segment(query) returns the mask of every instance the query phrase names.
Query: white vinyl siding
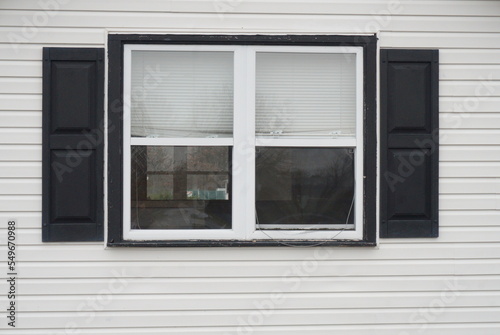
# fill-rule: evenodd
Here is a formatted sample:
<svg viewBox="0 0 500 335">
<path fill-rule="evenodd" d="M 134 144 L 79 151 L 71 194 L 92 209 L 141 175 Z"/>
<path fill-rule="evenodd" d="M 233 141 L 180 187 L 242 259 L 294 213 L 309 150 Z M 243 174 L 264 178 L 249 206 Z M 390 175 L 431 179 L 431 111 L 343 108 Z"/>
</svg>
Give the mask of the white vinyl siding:
<svg viewBox="0 0 500 335">
<path fill-rule="evenodd" d="M 3 0 L 0 4 L 0 243 L 5 244 L 7 218 L 18 219 L 19 266 L 18 327 L 3 333 L 21 335 L 64 334 L 66 328 L 77 327 L 81 334 L 104 335 L 141 334 L 236 334 L 250 325 L 253 334 L 321 335 L 337 333 L 345 335 L 383 334 L 388 335 L 419 334 L 434 335 L 497 335 L 500 331 L 500 8 L 499 1 L 399 1 L 333 0 L 297 1 L 293 0 L 245 1 L 208 0 L 188 1 L 54 0 L 61 12 L 44 12 L 44 0 Z M 107 32 L 141 33 L 288 34 L 339 34 L 372 33 L 378 30 L 379 48 L 440 48 L 440 122 L 442 135 L 440 153 L 440 237 L 436 239 L 382 239 L 377 248 L 104 248 L 103 243 L 41 243 L 41 167 L 42 47 L 106 47 Z M 282 300 L 267 314 L 259 314 L 259 307 L 277 290 L 283 292 Z M 4 311 L 0 327 L 6 327 Z M 0 289 L 4 295 L 6 284 L 3 280 Z"/>
</svg>

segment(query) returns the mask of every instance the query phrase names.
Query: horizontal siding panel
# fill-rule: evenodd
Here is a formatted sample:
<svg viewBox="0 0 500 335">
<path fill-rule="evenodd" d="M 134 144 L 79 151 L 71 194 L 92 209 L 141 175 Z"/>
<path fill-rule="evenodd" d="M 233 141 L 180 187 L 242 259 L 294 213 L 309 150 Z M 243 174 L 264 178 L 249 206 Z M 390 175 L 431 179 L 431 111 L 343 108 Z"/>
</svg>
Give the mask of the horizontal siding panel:
<svg viewBox="0 0 500 335">
<path fill-rule="evenodd" d="M 59 296 L 72 295 L 94 295 L 111 287 L 116 281 L 110 282 L 110 279 L 115 279 L 127 286 L 119 293 L 130 295 L 135 294 L 204 294 L 217 293 L 221 294 L 242 293 L 263 293 L 284 290 L 284 285 L 290 284 L 281 278 L 122 278 L 119 272 L 110 278 L 104 278 L 31 279 L 23 278 L 23 296 L 32 295 L 40 295 L 47 299 L 47 295 Z M 399 277 L 395 276 L 367 277 L 360 277 L 352 276 L 348 278 L 336 277 L 309 277 L 302 277 L 300 284 L 295 289 L 295 293 L 313 293 L 317 292 L 334 293 L 351 292 L 355 293 L 366 292 L 380 293 L 429 292 L 441 292 L 451 288 L 460 288 L 461 292 L 487 292 L 500 290 L 500 276 L 431 276 Z"/>
<path fill-rule="evenodd" d="M 470 222 L 467 227 L 446 228 L 442 227 L 440 229 L 440 234 L 439 238 L 417 239 L 410 239 L 406 238 L 402 239 L 382 239 L 380 244 L 397 244 L 403 246 L 414 243 L 415 244 L 428 244 L 457 243 L 464 243 L 468 242 L 473 244 L 490 243 L 498 243 L 500 240 L 496 232 L 499 227 L 481 227 L 481 223 L 477 220 L 481 217 L 477 217 L 475 221 Z"/>
<path fill-rule="evenodd" d="M 181 295 L 177 294 L 169 295 L 125 295 L 117 294 L 103 307 L 105 311 L 167 311 L 184 310 L 188 311 L 203 310 L 213 311 L 218 310 L 251 310 L 265 302 L 265 307 L 269 309 L 272 303 L 269 294 L 191 294 Z M 319 293 L 288 293 L 286 285 L 283 289 L 284 292 L 279 304 L 273 304 L 277 310 L 300 309 L 351 309 L 380 308 L 410 308 L 427 307 L 430 301 L 442 299 L 441 292 L 427 293 Z M 49 299 L 45 296 L 22 296 L 18 298 L 19 304 L 23 306 L 23 312 L 77 312 L 84 305 L 83 311 L 89 313 L 93 310 L 89 302 L 97 302 L 98 297 L 94 295 L 75 295 L 70 296 L 59 296 Z M 461 292 L 459 296 L 453 297 L 447 305 L 448 308 L 465 307 L 500 307 L 500 292 Z M 126 290 L 127 285 L 117 283 L 116 287 L 121 288 L 121 293 Z"/>
<path fill-rule="evenodd" d="M 500 65 L 495 64 L 495 65 L 490 64 L 486 65 L 466 65 L 462 64 L 456 65 L 446 65 L 440 64 L 439 73 L 440 80 L 483 80 L 487 81 L 498 80 L 500 79 Z M 484 88 L 482 91 L 484 92 Z"/>
<path fill-rule="evenodd" d="M 15 110 L 24 111 L 34 111 L 42 109 L 42 95 L 25 95 L 17 94 L 19 95 L 14 94 L 12 95 L 8 94 L 4 94 L 0 96 L 0 110 L 5 111 L 17 111 Z"/>
<path fill-rule="evenodd" d="M 475 112 L 471 113 L 440 113 L 440 128 L 443 129 L 500 129 L 500 114 L 492 113 L 480 113 Z"/>
<path fill-rule="evenodd" d="M 0 178 L 41 178 L 41 174 L 42 170 L 41 162 L 0 162 Z"/>
<path fill-rule="evenodd" d="M 0 76 L 3 77 L 12 77 L 16 78 L 21 77 L 35 77 L 41 78 L 42 74 L 42 63 L 40 58 L 40 61 L 0 61 L 0 71 L 1 69 Z"/>
<path fill-rule="evenodd" d="M 498 113 L 498 107 L 500 104 L 500 99 L 491 97 L 469 97 L 465 98 L 461 97 L 441 97 L 439 103 L 440 112 L 453 112 L 457 113 L 468 112 L 489 112 Z"/>
<path fill-rule="evenodd" d="M 42 82 L 41 78 L 0 78 L 0 94 L 20 94 L 18 93 L 27 94 L 42 94 Z M 36 65 L 41 67 L 41 64 Z"/>
<path fill-rule="evenodd" d="M 114 273 L 125 273 L 130 277 L 167 277 L 171 278 L 216 277 L 268 277 L 297 276 L 293 272 L 294 267 L 302 267 L 302 261 L 294 262 L 275 261 L 221 262 L 165 262 L 161 261 L 121 262 L 94 262 L 90 264 L 83 262 L 66 261 L 68 262 L 23 262 L 18 275 L 23 278 L 99 278 L 112 277 Z M 500 262 L 496 260 L 476 260 L 405 260 L 337 261 L 321 261 L 316 270 L 310 272 L 309 276 L 394 276 L 459 275 L 500 275 Z M 492 240 L 491 236 L 481 238 Z M 497 233 L 496 242 L 500 242 Z M 392 239 L 391 243 L 399 242 Z"/>
<path fill-rule="evenodd" d="M 445 49 L 440 51 L 439 60 L 441 64 L 492 64 L 499 65 L 498 56 L 499 50 L 480 49 L 472 50 L 468 49 L 460 50 L 456 50 Z M 478 17 L 475 19 L 479 21 Z"/>
<path fill-rule="evenodd" d="M 40 162 L 42 159 L 42 152 L 41 145 L 0 145 L 0 161 L 33 161 Z"/>
<path fill-rule="evenodd" d="M 0 212 L 0 224 L 9 221 L 7 220 L 15 219 L 17 222 L 16 227 L 19 229 L 27 229 L 40 228 L 42 220 L 41 219 L 41 212 L 25 212 L 21 211 L 19 212 Z M 0 179 L 2 181 L 5 179 Z"/>
<path fill-rule="evenodd" d="M 441 145 L 465 145 L 500 145 L 500 130 L 475 130 L 453 129 L 444 129 L 440 131 L 439 137 Z"/>
<path fill-rule="evenodd" d="M 441 222 L 440 234 L 439 238 L 431 238 L 411 239 L 407 238 L 403 239 L 383 239 L 379 242 L 382 244 L 399 244 L 403 246 L 414 243 L 417 244 L 432 244 L 461 243 L 496 243 L 500 241 L 500 237 L 497 232 L 498 230 L 498 220 L 496 222 L 497 224 L 490 227 L 482 227 L 482 222 L 479 220 L 483 218 L 479 214 L 473 221 L 469 221 L 469 225 L 460 227 L 453 227 L 455 228 L 446 227 Z M 465 208 L 463 210 L 466 214 L 471 211 Z M 476 211 L 480 214 L 484 211 Z M 494 214 L 498 218 L 498 213 Z"/>
<path fill-rule="evenodd" d="M 24 44 L 29 44 L 33 43 L 38 44 L 54 44 L 75 43 L 77 40 L 79 45 L 94 44 L 105 44 L 105 35 L 102 29 L 81 28 L 77 29 L 69 28 L 62 29 L 58 28 L 44 28 L 41 26 L 37 26 L 35 32 L 30 31 L 28 27 L 0 27 L 0 43 L 9 44 L 15 51 L 19 51 L 18 46 Z"/>
<path fill-rule="evenodd" d="M 440 161 L 445 162 L 458 162 L 462 161 L 473 162 L 490 162 L 488 161 L 496 162 L 500 161 L 500 146 L 482 146 L 466 145 L 464 146 L 442 146 L 439 148 L 440 152 Z"/>
<path fill-rule="evenodd" d="M 247 311 L 209 311 L 192 312 L 188 311 L 166 312 L 151 311 L 115 312 L 98 312 L 92 319 L 92 327 L 112 327 L 116 326 L 129 327 L 180 327 L 184 325 L 209 327 L 214 326 L 238 326 L 242 319 L 248 318 L 252 310 Z M 405 309 L 401 308 L 395 309 L 378 309 L 376 313 L 369 309 L 345 310 L 336 309 L 332 310 L 292 310 L 284 311 L 274 310 L 272 314 L 263 318 L 263 325 L 327 325 L 395 324 L 406 323 L 413 314 L 418 313 L 418 309 Z M 62 327 L 70 322 L 83 325 L 90 317 L 77 312 L 72 313 L 64 312 L 52 313 L 33 313 L 25 312 L 19 328 Z M 497 322 L 500 308 L 490 307 L 486 308 L 452 308 L 444 310 L 433 323 L 446 323 L 455 322 L 468 323 Z M 422 317 L 414 320 L 415 324 L 428 324 L 427 320 Z"/>
<path fill-rule="evenodd" d="M 444 195 L 439 195 L 439 206 L 440 210 L 461 210 L 459 209 L 468 210 L 500 210 L 500 194 L 477 194 L 453 195 L 448 194 Z"/>
<path fill-rule="evenodd" d="M 41 111 L 0 111 L 0 118 L 2 121 L 0 127 L 9 128 L 17 128 L 24 127 L 22 128 L 35 127 L 42 127 L 42 115 Z"/>
<path fill-rule="evenodd" d="M 472 48 L 491 49 L 497 49 L 500 44 L 500 34 L 494 33 L 488 34 L 466 33 L 432 33 L 410 32 L 381 32 L 379 39 L 381 49 L 382 48 L 435 48 L 440 49 L 453 48 L 468 49 Z"/>
<path fill-rule="evenodd" d="M 441 211 L 439 215 L 440 225 L 442 227 L 467 227 L 490 226 L 495 226 L 500 227 L 500 211 L 469 211 L 461 210 L 459 211 Z"/>
<path fill-rule="evenodd" d="M 494 17 L 478 20 L 474 17 L 408 16 L 378 16 L 366 11 L 361 15 L 341 15 L 337 13 L 317 12 L 313 15 L 308 15 L 307 11 L 285 15 L 281 12 L 266 12 L 259 15 L 257 20 L 254 13 L 237 12 L 230 10 L 218 13 L 221 19 L 210 13 L 137 12 L 133 13 L 88 11 L 83 12 L 73 11 L 61 11 L 47 19 L 44 28 L 100 28 L 104 27 L 113 29 L 126 27 L 133 30 L 164 28 L 185 29 L 230 29 L 235 31 L 242 28 L 253 30 L 257 29 L 282 30 L 288 28 L 295 30 L 298 22 L 308 22 L 302 26 L 309 30 L 313 29 L 317 32 L 335 32 L 339 33 L 376 32 L 375 30 L 401 31 L 444 32 L 500 32 L 500 22 Z M 26 20 L 43 14 L 36 11 L 3 10 L 3 19 L 0 25 L 6 27 L 23 27 Z M 282 11 L 286 11 L 290 3 L 282 3 Z M 218 7 L 224 8 L 229 6 L 221 2 Z M 217 7 L 218 3 L 212 3 L 212 11 Z"/>
<path fill-rule="evenodd" d="M 435 244 L 423 246 L 419 244 L 381 244 L 376 251 L 369 248 L 359 248 L 333 249 L 307 250 L 297 249 L 296 251 L 289 248 L 259 248 L 245 249 L 230 253 L 225 248 L 211 248 L 203 251 L 196 248 L 169 248 L 167 253 L 150 248 L 145 250 L 133 248 L 132 249 L 122 248 L 103 251 L 103 245 L 69 245 L 47 244 L 30 246 L 25 245 L 18 257 L 19 262 L 37 262 L 43 254 L 43 262 L 56 262 L 72 260 L 84 262 L 133 261 L 147 261 L 153 258 L 157 261 L 239 261 L 304 260 L 365 260 L 418 259 L 485 259 L 500 258 L 500 247 L 493 242 L 471 243 Z M 497 234 L 497 229 L 476 228 L 479 232 Z M 464 239 L 471 229 L 458 230 Z M 447 235 L 451 230 L 445 229 L 443 234 Z M 473 233 L 468 236 L 473 237 L 477 233 Z"/>
<path fill-rule="evenodd" d="M 42 44 L 38 44 L 34 43 L 30 44 L 16 44 L 6 43 L 4 44 L 0 44 L 0 60 L 27 61 L 31 60 L 38 61 L 42 59 L 42 51 L 43 47 L 48 45 Z M 96 48 L 105 46 L 101 43 L 102 44 L 78 44 L 78 40 L 73 40 L 66 43 L 56 44 L 51 43 L 50 47 L 96 47 Z"/>
<path fill-rule="evenodd" d="M 391 8 L 386 1 L 377 0 L 373 1 L 359 0 L 349 1 L 345 0 L 341 1 L 316 0 L 306 3 L 296 0 L 273 0 L 269 1 L 255 0 L 247 0 L 243 1 L 233 0 L 214 4 L 212 0 L 197 0 L 188 2 L 180 0 L 173 1 L 149 0 L 147 4 L 131 1 L 109 0 L 105 2 L 97 0 L 88 0 L 84 2 L 61 1 L 60 10 L 89 11 L 140 12 L 144 11 L 153 12 L 187 12 L 220 13 L 230 12 L 239 13 L 278 13 L 345 14 L 355 14 L 376 13 Z M 449 1 L 433 1 L 432 8 L 432 15 L 455 16 L 500 16 L 500 10 L 494 1 L 455 1 L 451 7 Z M 429 15 L 429 1 L 400 1 L 392 5 L 401 10 L 392 12 L 396 15 Z M 2 8 L 7 9 L 38 10 L 50 10 L 50 8 L 35 0 L 25 0 L 20 3 L 15 0 L 3 0 Z"/>
<path fill-rule="evenodd" d="M 466 98 L 468 97 L 491 96 L 496 97 L 500 96 L 500 81 L 495 81 L 486 79 L 484 80 L 453 81 L 447 80 L 441 80 L 439 87 L 441 97 L 450 97 L 454 96 Z"/>
<path fill-rule="evenodd" d="M 439 188 L 440 194 L 500 194 L 500 178 L 441 178 L 439 182 Z M 499 224 L 500 227 L 500 221 Z"/>
<path fill-rule="evenodd" d="M 37 179 L 0 179 L 0 195 L 41 195 L 42 187 L 41 180 Z"/>
<path fill-rule="evenodd" d="M 500 177 L 500 163 L 498 162 L 440 162 L 439 169 L 440 177 L 448 178 L 453 177 Z"/>
<path fill-rule="evenodd" d="M 41 211 L 41 195 L 37 196 L 38 195 L 7 195 L 9 196 L 4 195 L 0 195 L 0 211 L 25 211 L 30 212 L 37 211 Z"/>
<path fill-rule="evenodd" d="M 0 144 L 42 144 L 42 129 L 38 128 L 0 128 Z"/>
<path fill-rule="evenodd" d="M 382 239 L 380 243 L 383 244 L 399 244 L 403 246 L 414 243 L 419 245 L 419 243 L 426 244 L 457 243 L 496 243 L 500 241 L 500 237 L 498 234 L 498 220 L 496 227 L 481 227 L 482 223 L 478 220 L 482 217 L 478 215 L 475 220 L 470 222 L 468 226 L 464 227 L 446 228 L 442 225 L 441 225 L 439 238 L 419 239 Z M 467 213 L 467 209 L 462 209 Z"/>
</svg>

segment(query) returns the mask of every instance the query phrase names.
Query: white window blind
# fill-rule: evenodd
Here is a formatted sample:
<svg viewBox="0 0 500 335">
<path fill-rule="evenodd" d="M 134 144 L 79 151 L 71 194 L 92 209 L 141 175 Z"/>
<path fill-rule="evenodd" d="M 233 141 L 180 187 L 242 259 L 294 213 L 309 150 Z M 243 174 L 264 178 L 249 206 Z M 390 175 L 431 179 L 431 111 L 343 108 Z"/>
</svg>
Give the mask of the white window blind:
<svg viewBox="0 0 500 335">
<path fill-rule="evenodd" d="M 347 53 L 343 54 L 320 53 L 278 52 L 257 52 L 256 59 L 256 136 L 325 137 L 354 137 L 356 128 L 356 55 Z"/>
<path fill-rule="evenodd" d="M 232 137 L 233 127 L 233 110 L 234 64 L 232 52 L 216 51 L 146 51 L 134 50 L 132 54 L 131 77 L 131 137 L 166 137 L 170 138 L 189 137 Z"/>
</svg>

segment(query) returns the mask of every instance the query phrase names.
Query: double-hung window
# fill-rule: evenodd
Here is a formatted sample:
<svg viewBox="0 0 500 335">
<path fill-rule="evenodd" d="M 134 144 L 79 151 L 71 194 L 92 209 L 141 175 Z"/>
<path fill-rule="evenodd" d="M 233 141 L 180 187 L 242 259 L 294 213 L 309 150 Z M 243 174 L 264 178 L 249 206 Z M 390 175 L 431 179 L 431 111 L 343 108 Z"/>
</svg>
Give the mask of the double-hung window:
<svg viewBox="0 0 500 335">
<path fill-rule="evenodd" d="M 199 36 L 191 44 L 188 37 L 152 38 L 146 41 L 117 35 L 109 58 L 120 52 L 121 60 L 114 73 L 121 78 L 119 118 L 110 111 L 110 122 L 116 120 L 121 136 L 110 134 L 124 150 L 114 155 L 121 166 L 121 180 L 117 180 L 110 169 L 111 182 L 121 183 L 121 192 L 110 191 L 110 204 L 119 204 L 121 222 L 110 222 L 111 232 L 117 242 L 130 243 L 149 241 L 208 243 L 250 243 L 268 245 L 302 242 L 309 244 L 344 241 L 357 242 L 374 242 L 374 205 L 375 127 L 373 82 L 375 70 L 366 68 L 374 63 L 374 37 L 314 37 L 310 36 L 280 37 Z M 119 215 L 115 206 L 110 213 L 110 220 Z"/>
</svg>

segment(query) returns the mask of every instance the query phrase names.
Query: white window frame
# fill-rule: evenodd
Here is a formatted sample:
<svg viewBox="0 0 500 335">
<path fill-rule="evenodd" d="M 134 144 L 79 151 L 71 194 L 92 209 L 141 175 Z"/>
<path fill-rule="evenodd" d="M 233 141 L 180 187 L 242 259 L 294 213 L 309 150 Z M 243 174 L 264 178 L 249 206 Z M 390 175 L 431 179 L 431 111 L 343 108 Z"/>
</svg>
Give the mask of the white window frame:
<svg viewBox="0 0 500 335">
<path fill-rule="evenodd" d="M 124 100 L 123 135 L 123 239 L 133 241 L 156 240 L 354 240 L 363 240 L 363 178 L 363 94 L 363 47 L 317 46 L 280 46 L 240 45 L 157 45 L 125 44 L 124 52 L 123 96 Z M 181 51 L 229 51 L 234 53 L 234 95 L 233 138 L 131 138 L 131 53 L 136 50 Z M 306 138 L 302 139 L 292 138 L 279 138 L 255 137 L 255 110 L 256 52 L 284 52 L 348 54 L 356 54 L 356 137 Z M 232 229 L 147 229 L 143 230 L 131 229 L 131 210 L 130 206 L 131 190 L 131 145 L 156 146 L 229 146 L 233 148 L 232 175 Z M 349 147 L 355 150 L 355 223 L 339 229 L 338 225 L 329 225 L 331 229 L 311 230 L 283 229 L 277 230 L 259 229 L 256 224 L 255 197 L 255 150 L 257 146 L 304 147 Z"/>
</svg>

